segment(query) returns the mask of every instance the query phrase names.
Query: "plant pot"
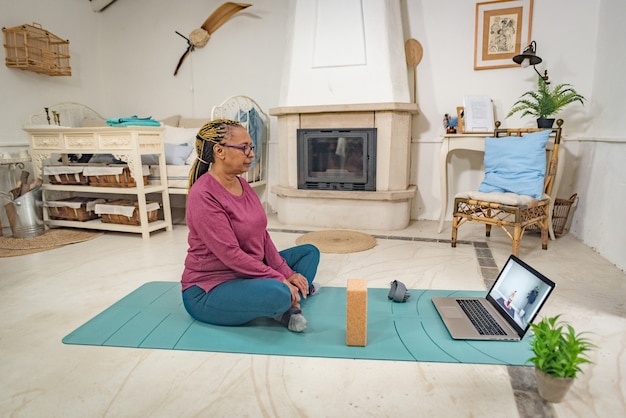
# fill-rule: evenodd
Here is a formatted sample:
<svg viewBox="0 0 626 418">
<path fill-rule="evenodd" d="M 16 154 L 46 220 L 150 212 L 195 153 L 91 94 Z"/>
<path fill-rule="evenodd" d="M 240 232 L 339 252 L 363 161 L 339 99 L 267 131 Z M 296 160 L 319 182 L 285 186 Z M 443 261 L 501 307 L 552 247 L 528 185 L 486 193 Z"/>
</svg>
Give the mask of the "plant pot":
<svg viewBox="0 0 626 418">
<path fill-rule="evenodd" d="M 574 378 L 564 378 L 552 376 L 535 367 L 535 373 L 537 381 L 537 385 L 539 394 L 545 401 L 556 403 L 561 402 L 567 393 L 574 381 Z"/>
<path fill-rule="evenodd" d="M 551 129 L 553 126 L 555 119 L 556 118 L 538 118 L 537 121 L 537 127 L 540 128 Z"/>
</svg>

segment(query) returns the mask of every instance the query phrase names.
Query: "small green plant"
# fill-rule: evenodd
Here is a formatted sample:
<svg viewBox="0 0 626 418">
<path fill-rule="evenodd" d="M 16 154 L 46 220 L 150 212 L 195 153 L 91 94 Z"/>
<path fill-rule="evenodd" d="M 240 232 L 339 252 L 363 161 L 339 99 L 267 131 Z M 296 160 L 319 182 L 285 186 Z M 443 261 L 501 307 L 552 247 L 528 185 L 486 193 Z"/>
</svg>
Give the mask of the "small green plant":
<svg viewBox="0 0 626 418">
<path fill-rule="evenodd" d="M 571 103 L 575 102 L 579 102 L 584 105 L 585 98 L 574 90 L 570 84 L 557 84 L 552 91 L 549 86 L 542 77 L 538 77 L 538 89 L 535 91 L 529 91 L 523 94 L 513 106 L 509 113 L 507 114 L 507 118 L 518 112 L 522 112 L 522 117 L 527 116 L 532 116 L 536 118 L 546 118 L 555 114 Z"/>
<path fill-rule="evenodd" d="M 540 322 L 531 324 L 531 328 L 534 334 L 531 344 L 534 356 L 528 360 L 545 373 L 555 377 L 570 378 L 576 378 L 577 374 L 581 372 L 580 365 L 591 362 L 586 353 L 595 347 L 588 339 L 583 337 L 581 333 L 577 334 L 572 326 L 559 320 L 560 314 L 553 317 L 543 318 Z"/>
</svg>

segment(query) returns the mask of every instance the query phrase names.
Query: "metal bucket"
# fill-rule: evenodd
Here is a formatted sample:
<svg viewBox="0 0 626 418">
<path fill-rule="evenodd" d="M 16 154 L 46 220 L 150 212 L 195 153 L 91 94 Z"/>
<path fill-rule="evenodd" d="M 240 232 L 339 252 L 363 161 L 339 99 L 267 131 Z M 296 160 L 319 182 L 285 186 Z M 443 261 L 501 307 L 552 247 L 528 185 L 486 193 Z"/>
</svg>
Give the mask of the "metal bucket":
<svg viewBox="0 0 626 418">
<path fill-rule="evenodd" d="M 39 236 L 45 232 L 45 228 L 43 220 L 43 214 L 42 193 L 40 188 L 36 188 L 6 204 L 5 208 L 13 236 L 16 238 L 29 238 Z"/>
</svg>

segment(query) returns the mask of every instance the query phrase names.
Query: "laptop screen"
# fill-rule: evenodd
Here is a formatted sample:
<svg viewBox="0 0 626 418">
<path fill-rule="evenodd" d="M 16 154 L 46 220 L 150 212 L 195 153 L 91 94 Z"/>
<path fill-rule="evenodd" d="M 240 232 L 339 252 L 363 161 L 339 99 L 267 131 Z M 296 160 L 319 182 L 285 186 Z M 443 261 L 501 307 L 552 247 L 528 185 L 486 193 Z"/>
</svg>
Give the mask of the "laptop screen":
<svg viewBox="0 0 626 418">
<path fill-rule="evenodd" d="M 509 323 L 524 334 L 540 309 L 555 286 L 554 283 L 516 257 L 511 255 L 488 294 L 487 299 L 510 319 Z"/>
</svg>

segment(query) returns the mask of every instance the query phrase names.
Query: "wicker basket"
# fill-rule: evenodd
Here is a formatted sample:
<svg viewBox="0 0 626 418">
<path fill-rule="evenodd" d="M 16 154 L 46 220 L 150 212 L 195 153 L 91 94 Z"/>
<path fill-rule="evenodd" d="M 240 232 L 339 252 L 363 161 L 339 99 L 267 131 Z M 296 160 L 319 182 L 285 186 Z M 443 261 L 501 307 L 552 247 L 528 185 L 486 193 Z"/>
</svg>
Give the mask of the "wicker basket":
<svg viewBox="0 0 626 418">
<path fill-rule="evenodd" d="M 98 216 L 94 210 L 96 204 L 105 203 L 105 199 L 96 199 L 84 197 L 73 197 L 54 201 L 48 201 L 44 202 L 44 206 L 47 208 L 50 218 L 56 220 L 69 220 L 82 222 L 98 218 Z"/>
<path fill-rule="evenodd" d="M 84 167 L 72 166 L 44 166 L 44 175 L 47 175 L 51 184 L 62 185 L 84 185 L 88 184 L 88 180 L 82 172 Z"/>
<path fill-rule="evenodd" d="M 69 42 L 43 29 L 40 24 L 34 23 L 30 25 L 26 24 L 16 27 L 2 29 L 4 33 L 4 44 L 6 55 L 6 66 L 10 68 L 16 68 L 54 76 L 71 76 Z"/>
<path fill-rule="evenodd" d="M 50 184 L 69 185 L 88 185 L 88 179 L 80 173 L 76 174 L 77 175 L 71 174 L 62 174 L 54 176 L 49 176 Z"/>
<path fill-rule="evenodd" d="M 552 217 L 552 222 L 553 228 L 555 235 L 559 235 L 563 234 L 569 215 L 570 210 L 572 206 L 575 202 L 577 198 L 577 194 L 575 193 L 568 199 L 556 198 L 554 204 L 553 212 Z M 526 228 L 526 232 L 540 232 L 540 228 L 535 225 L 531 225 Z"/>
<path fill-rule="evenodd" d="M 554 234 L 561 235 L 564 231 L 569 215 L 570 210 L 572 206 L 575 202 L 577 198 L 577 194 L 575 193 L 568 199 L 564 199 L 556 198 L 555 200 L 552 218 Z"/>
<path fill-rule="evenodd" d="M 101 221 L 105 223 L 111 223 L 129 225 L 141 225 L 138 208 L 138 202 L 124 199 L 121 199 L 95 205 L 95 212 L 101 216 Z M 158 211 L 160 206 L 158 202 L 151 201 L 147 201 L 148 218 L 148 222 L 155 222 L 158 218 Z"/>
<path fill-rule="evenodd" d="M 131 176 L 129 167 L 125 166 L 94 167 L 89 166 L 84 168 L 84 173 L 88 180 L 90 186 L 105 187 L 113 187 L 128 188 L 137 186 L 135 179 Z M 148 179 L 149 169 L 146 174 L 147 165 L 142 167 L 143 175 L 143 184 L 148 186 Z"/>
</svg>

